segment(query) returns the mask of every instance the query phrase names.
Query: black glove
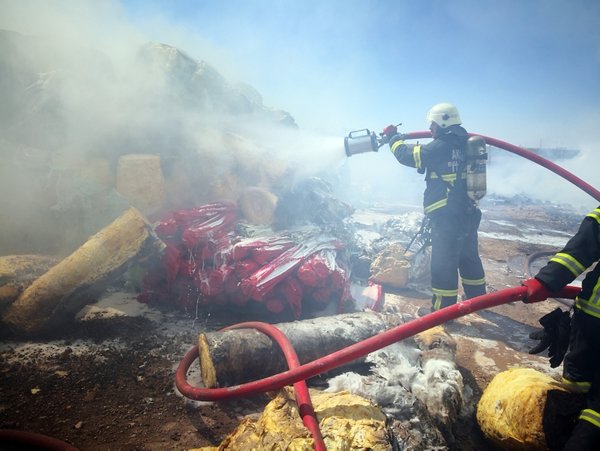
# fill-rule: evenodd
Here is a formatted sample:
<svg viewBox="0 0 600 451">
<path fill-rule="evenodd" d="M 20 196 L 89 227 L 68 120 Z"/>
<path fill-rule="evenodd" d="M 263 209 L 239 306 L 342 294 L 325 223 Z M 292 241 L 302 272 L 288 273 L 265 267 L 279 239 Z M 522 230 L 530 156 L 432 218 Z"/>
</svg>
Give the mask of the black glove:
<svg viewBox="0 0 600 451">
<path fill-rule="evenodd" d="M 569 346 L 570 326 L 571 319 L 568 311 L 563 312 L 560 308 L 556 308 L 555 310 L 543 316 L 539 321 L 543 329 L 532 332 L 529 336 L 533 339 L 540 340 L 540 343 L 533 347 L 529 352 L 531 354 L 537 354 L 547 349 L 551 367 L 556 368 L 561 364 Z"/>
</svg>

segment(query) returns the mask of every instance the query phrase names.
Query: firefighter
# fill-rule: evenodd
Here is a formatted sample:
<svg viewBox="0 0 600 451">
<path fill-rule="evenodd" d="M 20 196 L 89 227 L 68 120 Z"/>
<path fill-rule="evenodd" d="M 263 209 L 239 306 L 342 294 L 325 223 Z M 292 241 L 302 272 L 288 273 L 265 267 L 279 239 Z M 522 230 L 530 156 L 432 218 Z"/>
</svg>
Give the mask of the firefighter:
<svg viewBox="0 0 600 451">
<path fill-rule="evenodd" d="M 586 409 L 581 411 L 578 421 L 563 450 L 600 450 L 600 263 L 600 206 L 586 216 L 581 223 L 578 231 L 556 255 L 540 270 L 536 276 L 523 282 L 528 289 L 524 302 L 537 302 L 548 298 L 574 280 L 595 263 L 595 268 L 586 275 L 582 283 L 582 289 L 575 301 L 573 315 L 569 322 L 568 340 L 561 340 L 561 328 L 553 327 L 540 321 L 549 335 L 553 335 L 549 341 L 549 356 L 555 359 L 553 366 L 558 366 L 564 357 L 562 382 L 572 391 L 586 394 Z M 564 341 L 569 345 L 561 351 L 560 341 Z"/>
<path fill-rule="evenodd" d="M 484 270 L 479 254 L 477 233 L 481 218 L 481 212 L 477 205 L 467 194 L 465 153 L 468 136 L 467 132 L 461 125 L 461 119 L 456 107 L 448 103 L 441 103 L 432 107 L 426 116 L 433 140 L 425 145 L 404 143 L 403 138 L 394 125 L 387 126 L 382 133 L 384 142 L 388 142 L 392 153 L 401 164 L 418 169 L 418 173 L 425 174 L 424 212 L 431 229 L 431 270 L 432 312 L 457 303 L 459 274 L 466 299 L 485 294 L 486 290 Z"/>
</svg>

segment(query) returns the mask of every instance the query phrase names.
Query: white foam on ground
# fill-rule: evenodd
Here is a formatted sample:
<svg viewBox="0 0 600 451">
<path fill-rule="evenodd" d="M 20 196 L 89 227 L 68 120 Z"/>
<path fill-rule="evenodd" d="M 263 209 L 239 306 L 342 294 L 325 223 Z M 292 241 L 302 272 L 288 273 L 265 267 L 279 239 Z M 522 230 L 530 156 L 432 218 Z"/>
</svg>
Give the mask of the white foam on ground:
<svg viewBox="0 0 600 451">
<path fill-rule="evenodd" d="M 107 293 L 107 294 L 94 304 L 86 306 L 77 314 L 76 319 L 82 321 L 94 319 L 124 316 L 129 317 L 144 317 L 154 321 L 160 321 L 163 316 L 161 312 L 138 301 L 131 293 L 117 292 Z"/>
</svg>

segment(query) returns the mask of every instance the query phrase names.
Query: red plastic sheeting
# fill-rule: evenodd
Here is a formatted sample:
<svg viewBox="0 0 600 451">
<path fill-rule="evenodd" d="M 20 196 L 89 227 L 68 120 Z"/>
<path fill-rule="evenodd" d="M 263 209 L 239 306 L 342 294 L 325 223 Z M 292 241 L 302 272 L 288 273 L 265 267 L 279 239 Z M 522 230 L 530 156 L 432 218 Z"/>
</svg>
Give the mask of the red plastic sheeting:
<svg viewBox="0 0 600 451">
<path fill-rule="evenodd" d="M 174 211 L 166 218 L 155 225 L 155 233 L 167 244 L 161 265 L 148 273 L 144 281 L 144 291 L 138 298 L 141 302 L 171 304 L 187 310 L 197 305 L 231 305 L 241 309 L 260 305 L 269 312 L 276 314 L 291 313 L 296 320 L 310 309 L 319 310 L 334 302 L 338 312 L 342 312 L 347 301 L 351 298 L 350 273 L 343 253 L 337 252 L 344 248 L 343 244 L 334 238 L 320 236 L 304 239 L 300 244 L 285 236 L 272 236 L 256 238 L 239 238 L 235 232 L 237 221 L 237 208 L 235 204 L 226 202 L 209 204 L 191 209 Z"/>
</svg>

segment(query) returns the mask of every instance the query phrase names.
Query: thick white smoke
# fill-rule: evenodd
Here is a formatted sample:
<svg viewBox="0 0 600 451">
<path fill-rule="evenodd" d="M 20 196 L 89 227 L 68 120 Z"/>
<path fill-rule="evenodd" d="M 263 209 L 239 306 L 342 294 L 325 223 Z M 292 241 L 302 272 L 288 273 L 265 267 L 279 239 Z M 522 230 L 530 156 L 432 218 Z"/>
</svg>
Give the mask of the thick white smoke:
<svg viewBox="0 0 600 451">
<path fill-rule="evenodd" d="M 343 46 L 353 29 L 360 37 L 381 29 L 365 27 L 363 15 L 345 14 L 342 23 L 328 24 L 325 17 L 333 7 L 319 8 L 318 33 L 328 33 L 335 42 L 335 52 L 329 54 L 325 48 L 316 53 L 321 59 L 307 59 L 316 52 L 310 42 L 297 37 L 283 43 L 263 35 L 260 42 L 253 42 L 238 30 L 231 30 L 230 41 L 248 39 L 232 53 L 204 37 L 202 28 L 194 29 L 155 14 L 131 18 L 118 1 L 25 0 L 21 1 L 0 0 L 0 30 L 10 30 L 26 37 L 41 38 L 41 43 L 29 46 L 26 53 L 14 48 L 9 64 L 34 64 L 40 68 L 36 78 L 22 81 L 26 98 L 38 103 L 14 105 L 17 96 L 0 85 L 0 113 L 5 125 L 0 150 L 13 166 L 2 172 L 4 193 L 2 208 L 11 212 L 11 227 L 18 230 L 21 224 L 39 224 L 38 234 L 46 228 L 36 212 L 44 202 L 37 193 L 56 189 L 43 178 L 61 172 L 69 161 L 108 153 L 143 152 L 154 153 L 163 149 L 200 149 L 205 163 L 201 170 L 211 175 L 227 173 L 240 156 L 224 150 L 223 136 L 242 136 L 264 152 L 263 160 L 274 156 L 287 161 L 297 169 L 296 177 L 325 174 L 337 183 L 336 193 L 359 206 L 372 206 L 382 202 L 420 205 L 424 186 L 422 175 L 398 164 L 385 146 L 377 153 L 344 157 L 343 138 L 351 129 L 384 127 L 389 122 L 405 121 L 402 132 L 426 129 L 424 118 L 427 108 L 438 101 L 453 101 L 460 107 L 466 129 L 527 146 L 549 133 L 547 143 L 581 150 L 578 158 L 556 162 L 593 185 L 598 164 L 598 143 L 586 137 L 598 121 L 598 113 L 579 113 L 576 117 L 587 117 L 587 123 L 567 124 L 559 133 L 548 128 L 532 128 L 525 122 L 519 130 L 510 130 L 499 108 L 467 99 L 461 89 L 449 89 L 447 84 L 436 86 L 431 79 L 418 86 L 397 78 L 397 92 L 382 88 L 385 77 L 361 64 L 367 54 L 377 51 L 365 44 L 353 53 Z M 158 66 L 138 56 L 143 45 L 161 43 L 176 47 L 192 61 L 204 60 L 226 77 L 231 86 L 242 89 L 238 82 L 251 82 L 258 91 L 269 91 L 270 107 L 289 111 L 292 117 L 300 116 L 299 129 L 268 128 L 259 122 L 237 120 L 221 113 L 205 114 L 190 106 L 195 100 L 172 90 L 173 83 Z M 584 211 L 593 208 L 598 202 L 559 177 L 523 159 L 489 165 L 488 194 L 506 196 L 522 194 L 535 199 L 567 204 Z M 38 167 L 38 177 L 27 180 L 15 167 Z M 61 122 L 39 113 L 54 107 L 61 109 Z M 308 26 L 308 17 L 290 18 L 286 25 Z M 275 16 L 262 22 L 266 30 L 280 28 Z M 240 50 L 257 50 L 256 57 L 236 58 Z M 261 102 L 260 94 L 249 88 L 244 92 L 250 97 Z M 68 191 L 60 195 L 74 199 L 79 194 Z M 532 118 L 544 120 L 530 107 Z M 47 159 L 43 150 L 50 150 L 53 158 Z M 290 5 L 276 8 L 280 15 Z M 294 77 L 301 69 L 308 76 Z M 18 109 L 36 114 L 15 114 Z M 309 61 L 315 66 L 299 67 Z M 53 93 L 46 97 L 34 94 Z"/>
</svg>

